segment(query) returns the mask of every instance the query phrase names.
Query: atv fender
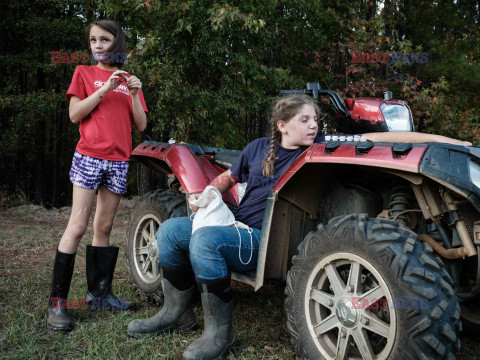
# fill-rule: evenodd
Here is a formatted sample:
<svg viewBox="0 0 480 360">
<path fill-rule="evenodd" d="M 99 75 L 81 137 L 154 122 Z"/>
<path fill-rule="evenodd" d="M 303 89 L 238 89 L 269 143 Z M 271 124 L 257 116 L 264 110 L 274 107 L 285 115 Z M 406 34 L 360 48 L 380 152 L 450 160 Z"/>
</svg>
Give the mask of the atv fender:
<svg viewBox="0 0 480 360">
<path fill-rule="evenodd" d="M 168 176 L 174 175 L 181 185 L 186 194 L 200 193 L 221 173 L 226 170 L 212 164 L 200 147 L 180 144 L 170 144 L 154 142 L 144 142 L 135 148 L 132 153 L 131 157 L 144 165 Z M 234 206 L 238 206 L 238 188 L 234 187 L 224 194 L 223 198 L 226 203 Z M 191 149 L 199 148 L 200 154 L 196 155 Z"/>
</svg>

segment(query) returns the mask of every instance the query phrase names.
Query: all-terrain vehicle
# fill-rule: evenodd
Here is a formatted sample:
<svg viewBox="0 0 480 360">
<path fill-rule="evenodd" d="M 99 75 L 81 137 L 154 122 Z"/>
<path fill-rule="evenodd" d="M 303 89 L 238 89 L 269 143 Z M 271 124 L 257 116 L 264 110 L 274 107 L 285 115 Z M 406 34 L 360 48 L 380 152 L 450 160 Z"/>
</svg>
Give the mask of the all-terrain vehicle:
<svg viewBox="0 0 480 360">
<path fill-rule="evenodd" d="M 353 136 L 330 136 L 308 148 L 280 178 L 268 197 L 262 228 L 261 243 L 256 271 L 249 273 L 233 273 L 231 278 L 259 289 L 266 279 L 286 280 L 286 300 L 287 324 L 296 354 L 303 359 L 454 359 L 460 344 L 457 334 L 461 329 L 461 315 L 471 326 L 480 324 L 478 301 L 480 289 L 480 271 L 478 252 L 480 242 L 480 149 L 439 143 L 381 143 L 360 141 Z M 159 225 L 168 218 L 189 215 L 186 200 L 192 194 L 201 192 L 218 175 L 230 166 L 238 155 L 238 151 L 185 144 L 174 144 L 146 141 L 133 150 L 132 157 L 143 164 L 169 176 L 169 188 L 154 191 L 144 196 L 135 208 L 126 237 L 127 255 L 130 279 L 142 297 L 161 302 L 162 292 L 160 283 L 156 234 Z M 413 130 L 411 111 L 403 101 L 387 99 L 343 99 L 337 94 L 311 83 L 302 91 L 315 96 L 328 95 L 337 113 L 337 122 L 348 124 L 356 135 L 364 131 Z M 239 205 L 239 189 L 236 185 L 224 195 L 224 201 L 234 208 Z"/>
</svg>

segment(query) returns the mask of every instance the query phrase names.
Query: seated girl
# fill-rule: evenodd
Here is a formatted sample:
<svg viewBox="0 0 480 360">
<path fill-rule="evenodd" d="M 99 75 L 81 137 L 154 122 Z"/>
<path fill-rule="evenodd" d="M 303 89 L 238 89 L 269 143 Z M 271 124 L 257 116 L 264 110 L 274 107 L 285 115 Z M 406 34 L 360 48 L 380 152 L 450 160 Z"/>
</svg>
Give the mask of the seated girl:
<svg viewBox="0 0 480 360">
<path fill-rule="evenodd" d="M 236 219 L 250 227 L 250 232 L 246 229 L 239 229 L 241 242 L 236 227 L 203 227 L 192 233 L 192 221 L 187 217 L 169 219 L 162 224 L 157 234 L 158 246 L 160 254 L 159 261 L 162 268 L 162 282 L 164 294 L 164 304 L 161 310 L 153 317 L 143 320 L 133 320 L 128 327 L 128 334 L 135 337 L 161 333 L 173 330 L 186 330 L 195 327 L 196 320 L 191 303 L 195 282 L 200 290 L 205 320 L 204 334 L 186 349 L 183 355 L 183 359 L 216 359 L 225 355 L 234 343 L 237 337 L 232 325 L 232 291 L 230 285 L 230 275 L 232 271 L 241 272 L 254 270 L 256 267 L 264 209 L 268 194 L 281 174 L 308 146 L 312 145 L 317 137 L 319 109 L 314 100 L 305 95 L 293 95 L 279 99 L 273 107 L 271 119 L 272 138 L 260 138 L 248 144 L 231 168 L 211 182 L 222 193 L 226 191 L 240 179 L 246 179 L 248 184 L 244 197 L 236 213 Z M 200 194 L 189 197 L 193 199 L 199 198 Z M 199 210 L 190 204 L 192 211 Z"/>
</svg>

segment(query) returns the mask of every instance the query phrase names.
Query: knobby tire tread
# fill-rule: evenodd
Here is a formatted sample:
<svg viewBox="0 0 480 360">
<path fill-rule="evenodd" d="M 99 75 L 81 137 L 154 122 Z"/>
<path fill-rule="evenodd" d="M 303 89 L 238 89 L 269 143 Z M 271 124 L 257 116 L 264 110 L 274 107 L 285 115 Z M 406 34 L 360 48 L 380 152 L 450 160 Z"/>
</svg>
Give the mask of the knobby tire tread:
<svg viewBox="0 0 480 360">
<path fill-rule="evenodd" d="M 332 252 L 333 243 L 340 245 L 342 252 L 353 246 L 359 248 L 364 247 L 365 251 L 352 252 L 359 256 L 377 254 L 375 262 L 391 269 L 391 273 L 399 286 L 396 290 L 394 296 L 406 296 L 427 299 L 429 306 L 425 309 L 409 309 L 404 316 L 397 315 L 397 319 L 406 330 L 400 334 L 401 338 L 394 345 L 390 359 L 455 359 L 454 352 L 459 350 L 461 344 L 456 332 L 461 331 L 460 308 L 452 286 L 453 282 L 440 260 L 434 259 L 432 248 L 427 244 L 416 240 L 416 234 L 408 228 L 390 220 L 369 218 L 365 215 L 356 214 L 334 218 L 325 226 L 320 224 L 315 231 L 310 232 L 298 248 L 298 254 L 292 258 L 293 265 L 287 276 L 285 308 L 287 312 L 287 325 L 296 354 L 302 359 L 318 359 L 318 354 L 311 354 L 313 342 L 309 343 L 300 337 L 306 327 L 304 314 L 299 316 L 297 291 L 304 289 L 300 286 L 309 269 L 307 261 L 313 261 L 311 256 L 318 256 L 318 261 Z M 355 239 L 355 244 L 347 244 L 344 239 Z M 330 248 L 322 244 L 326 241 L 330 244 Z M 381 269 L 376 269 L 385 277 Z"/>
</svg>

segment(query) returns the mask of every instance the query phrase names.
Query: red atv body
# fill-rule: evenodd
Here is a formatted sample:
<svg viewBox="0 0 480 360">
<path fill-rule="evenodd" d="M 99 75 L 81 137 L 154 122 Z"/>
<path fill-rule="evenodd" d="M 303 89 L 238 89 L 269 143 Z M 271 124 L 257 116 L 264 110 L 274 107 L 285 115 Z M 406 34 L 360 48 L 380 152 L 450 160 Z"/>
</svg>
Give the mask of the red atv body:
<svg viewBox="0 0 480 360">
<path fill-rule="evenodd" d="M 232 278 L 259 289 L 266 279 L 286 280 L 286 308 L 292 343 L 298 356 L 305 359 L 453 359 L 460 345 L 456 332 L 461 329 L 459 299 L 464 319 L 471 327 L 480 324 L 477 304 L 479 270 L 477 253 L 480 240 L 480 149 L 443 144 L 371 143 L 344 138 L 311 145 L 282 175 L 267 199 L 256 272 L 233 273 Z M 132 158 L 169 176 L 170 189 L 155 191 L 146 195 L 136 207 L 127 236 L 127 255 L 131 280 L 142 297 L 161 302 L 156 232 L 159 225 L 170 217 L 188 215 L 186 200 L 190 194 L 201 192 L 215 177 L 226 170 L 240 152 L 194 145 L 144 142 L 133 151 Z M 375 99 L 352 99 L 344 101 L 336 94 L 309 84 L 306 91 L 315 97 L 327 94 L 337 110 L 337 119 L 370 128 L 389 129 L 390 125 L 413 129 L 410 110 L 402 101 Z M 224 201 L 232 207 L 238 206 L 239 194 L 236 186 L 224 194 Z M 401 113 L 399 122 L 392 116 Z"/>
</svg>

